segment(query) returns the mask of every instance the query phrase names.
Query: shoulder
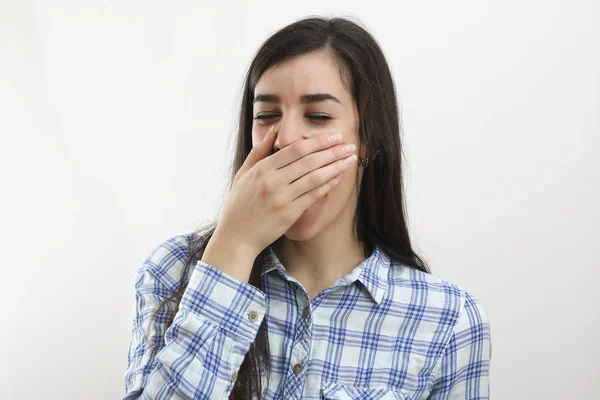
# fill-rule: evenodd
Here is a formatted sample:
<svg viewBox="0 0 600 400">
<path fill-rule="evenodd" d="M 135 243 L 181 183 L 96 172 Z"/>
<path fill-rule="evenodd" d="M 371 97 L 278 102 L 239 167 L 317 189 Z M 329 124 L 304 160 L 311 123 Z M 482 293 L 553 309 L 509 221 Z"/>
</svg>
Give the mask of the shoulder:
<svg viewBox="0 0 600 400">
<path fill-rule="evenodd" d="M 149 282 L 148 276 L 159 283 L 170 292 L 176 291 L 180 287 L 182 277 L 186 272 L 188 275 L 191 269 L 188 265 L 192 249 L 202 237 L 193 232 L 168 237 L 153 246 L 144 259 L 137 271 L 136 276 L 136 287 L 143 282 Z M 157 282 L 153 282 L 154 287 Z"/>
<path fill-rule="evenodd" d="M 480 301 L 473 294 L 462 287 L 442 278 L 393 261 L 390 273 L 390 282 L 395 300 L 406 302 L 427 311 L 431 316 L 436 315 L 438 323 L 448 326 L 450 331 L 462 330 L 470 326 L 482 325 L 488 322 L 487 315 Z"/>
</svg>

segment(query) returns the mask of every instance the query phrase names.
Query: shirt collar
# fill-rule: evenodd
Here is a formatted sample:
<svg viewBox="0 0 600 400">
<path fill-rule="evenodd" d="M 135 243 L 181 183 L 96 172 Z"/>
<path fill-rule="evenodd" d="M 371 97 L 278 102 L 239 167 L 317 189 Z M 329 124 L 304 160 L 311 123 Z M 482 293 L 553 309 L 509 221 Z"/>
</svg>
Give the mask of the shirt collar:
<svg viewBox="0 0 600 400">
<path fill-rule="evenodd" d="M 375 246 L 373 253 L 366 259 L 357 266 L 348 274 L 339 280 L 335 285 L 348 285 L 358 280 L 367 290 L 374 301 L 378 304 L 381 302 L 387 289 L 388 279 L 388 274 L 391 263 L 390 259 L 387 255 L 379 246 Z M 286 271 L 274 251 L 272 246 L 268 246 L 264 254 L 265 255 L 261 275 L 266 274 L 278 268 L 281 272 Z"/>
</svg>

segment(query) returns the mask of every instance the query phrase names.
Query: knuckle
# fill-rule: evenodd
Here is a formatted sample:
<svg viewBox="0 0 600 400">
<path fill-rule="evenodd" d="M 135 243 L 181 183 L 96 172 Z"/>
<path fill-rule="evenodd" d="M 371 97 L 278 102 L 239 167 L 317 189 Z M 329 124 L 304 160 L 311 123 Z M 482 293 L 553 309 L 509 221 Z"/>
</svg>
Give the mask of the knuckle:
<svg viewBox="0 0 600 400">
<path fill-rule="evenodd" d="M 329 150 L 329 154 L 330 154 L 335 158 L 336 158 L 341 154 L 342 154 L 341 148 L 338 144 L 338 146 L 331 147 Z"/>
<path fill-rule="evenodd" d="M 264 194 L 270 196 L 275 193 L 275 189 L 273 183 L 269 180 L 265 178 L 263 178 L 262 180 L 262 184 L 261 186 L 263 195 Z"/>
<path fill-rule="evenodd" d="M 312 187 L 316 187 L 316 186 L 320 185 L 320 178 L 317 173 L 313 173 L 308 176 L 309 182 Z"/>
<path fill-rule="evenodd" d="M 311 171 L 316 168 L 316 160 L 314 156 L 308 156 L 303 158 L 302 157 L 301 161 L 303 165 L 306 170 Z"/>
<path fill-rule="evenodd" d="M 316 191 L 315 192 L 313 196 L 313 203 L 317 202 L 326 192 L 326 188 L 325 187 L 321 187 Z"/>
<path fill-rule="evenodd" d="M 269 183 L 264 173 L 262 173 L 258 170 L 256 171 L 255 172 L 254 181 L 259 191 L 259 192 L 263 193 L 268 192 L 269 188 Z"/>
<path fill-rule="evenodd" d="M 285 203 L 283 197 L 281 196 L 274 196 L 272 199 L 272 203 L 271 203 L 274 210 L 278 210 L 282 209 Z"/>
<path fill-rule="evenodd" d="M 305 150 L 302 142 L 296 142 L 290 145 L 290 152 L 295 159 L 297 159 L 304 156 L 304 154 Z"/>
<path fill-rule="evenodd" d="M 254 180 L 259 193 L 262 194 L 266 193 L 266 189 L 264 180 L 262 178 L 258 178 Z"/>
<path fill-rule="evenodd" d="M 264 173 L 264 169 L 262 164 L 261 162 L 257 162 L 252 169 L 255 177 L 257 178 L 262 177 Z"/>
</svg>

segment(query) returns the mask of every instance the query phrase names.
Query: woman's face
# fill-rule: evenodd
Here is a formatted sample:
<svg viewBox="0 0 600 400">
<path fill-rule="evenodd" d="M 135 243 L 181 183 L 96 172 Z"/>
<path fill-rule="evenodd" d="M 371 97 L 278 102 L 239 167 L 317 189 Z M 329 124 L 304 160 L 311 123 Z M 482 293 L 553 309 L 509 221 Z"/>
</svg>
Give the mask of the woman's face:
<svg viewBox="0 0 600 400">
<path fill-rule="evenodd" d="M 342 143 L 354 143 L 357 147 L 355 153 L 362 158 L 367 148 L 360 149 L 358 133 L 358 112 L 353 98 L 342 82 L 338 65 L 327 52 L 317 51 L 295 57 L 272 67 L 265 71 L 258 81 L 255 90 L 255 100 L 258 95 L 274 95 L 273 100 L 255 102 L 253 109 L 252 145 L 260 142 L 272 124 L 280 127 L 274 145 L 273 152 L 279 151 L 296 141 L 326 132 L 342 133 Z M 336 229 L 346 229 L 354 214 L 357 201 L 356 186 L 360 184 L 362 171 L 357 178 L 356 164 L 347 170 L 339 183 L 302 215 L 299 219 L 284 235 L 291 240 L 309 240 L 327 228 Z M 311 102 L 301 101 L 302 97 L 313 94 L 325 94 L 333 96 L 337 101 L 328 99 Z M 332 224 L 339 228 L 331 228 Z"/>
</svg>

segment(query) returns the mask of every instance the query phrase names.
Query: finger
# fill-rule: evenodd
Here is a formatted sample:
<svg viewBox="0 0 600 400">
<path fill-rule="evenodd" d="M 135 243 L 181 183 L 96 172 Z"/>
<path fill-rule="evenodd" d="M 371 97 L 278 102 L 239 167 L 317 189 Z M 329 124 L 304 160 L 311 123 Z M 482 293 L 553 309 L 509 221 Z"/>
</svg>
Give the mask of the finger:
<svg viewBox="0 0 600 400">
<path fill-rule="evenodd" d="M 319 151 L 310 154 L 281 169 L 279 178 L 284 184 L 288 184 L 312 172 L 351 155 L 355 152 L 356 148 L 355 144 L 342 144 Z"/>
<path fill-rule="evenodd" d="M 239 174 L 243 174 L 249 170 L 260 161 L 270 155 L 272 150 L 274 139 L 276 136 L 276 126 L 272 125 L 267 132 L 265 136 L 262 141 L 258 142 L 251 150 L 239 171 L 238 172 Z"/>
<path fill-rule="evenodd" d="M 298 217 L 311 206 L 328 193 L 334 187 L 343 179 L 344 173 L 340 173 L 327 181 L 321 185 L 305 193 L 292 202 L 292 206 L 294 209 L 294 211 Z"/>
<path fill-rule="evenodd" d="M 320 192 L 312 192 L 317 188 L 318 188 L 339 175 L 344 173 L 351 168 L 356 166 L 357 156 L 354 154 L 351 155 L 341 160 L 336 161 L 330 164 L 305 175 L 291 184 L 289 192 L 293 202 L 298 202 L 300 208 L 304 210 L 310 206 L 314 201 L 319 200 L 317 196 Z M 311 191 L 313 194 L 306 197 Z"/>
<path fill-rule="evenodd" d="M 341 141 L 341 134 L 330 132 L 328 133 L 323 133 L 307 139 L 297 141 L 284 148 L 271 156 L 268 161 L 265 160 L 269 169 L 280 169 L 316 151 L 326 149 L 336 145 Z"/>
</svg>

